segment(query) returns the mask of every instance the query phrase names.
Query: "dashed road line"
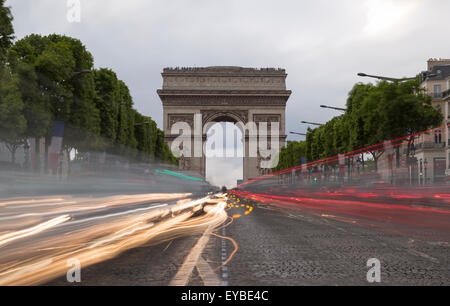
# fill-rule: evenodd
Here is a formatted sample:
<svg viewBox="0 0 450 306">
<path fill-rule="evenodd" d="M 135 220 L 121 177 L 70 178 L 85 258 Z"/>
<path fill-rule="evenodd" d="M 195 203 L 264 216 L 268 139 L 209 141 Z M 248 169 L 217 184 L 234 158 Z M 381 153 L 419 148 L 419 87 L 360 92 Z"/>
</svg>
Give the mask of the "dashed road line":
<svg viewBox="0 0 450 306">
<path fill-rule="evenodd" d="M 222 274 L 222 286 L 228 286 L 228 279 L 229 273 L 227 265 L 226 267 L 227 254 L 226 247 L 226 243 L 225 239 L 222 239 L 222 266 L 221 270 Z M 226 229 L 224 226 L 222 229 L 222 236 L 226 237 Z"/>
</svg>

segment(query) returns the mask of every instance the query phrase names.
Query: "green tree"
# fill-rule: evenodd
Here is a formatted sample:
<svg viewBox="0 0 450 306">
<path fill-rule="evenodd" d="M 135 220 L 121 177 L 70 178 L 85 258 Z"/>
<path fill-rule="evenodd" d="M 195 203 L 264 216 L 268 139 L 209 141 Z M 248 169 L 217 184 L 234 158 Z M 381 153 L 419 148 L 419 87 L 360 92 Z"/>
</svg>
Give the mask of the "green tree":
<svg viewBox="0 0 450 306">
<path fill-rule="evenodd" d="M 22 113 L 24 106 L 19 89 L 17 77 L 6 64 L 8 52 L 13 42 L 14 36 L 14 29 L 12 23 L 13 18 L 9 7 L 4 6 L 4 0 L 0 0 L 0 138 L 11 152 L 11 161 L 14 165 L 16 151 L 19 146 L 23 144 L 23 133 L 26 128 L 26 121 Z"/>
<path fill-rule="evenodd" d="M 16 77 L 10 73 L 8 69 L 0 70 L 0 139 L 4 142 L 11 153 L 11 163 L 15 164 L 15 156 L 17 148 L 24 143 L 23 133 L 26 129 L 26 121 L 22 113 L 24 105 L 19 90 Z"/>
<path fill-rule="evenodd" d="M 78 147 L 80 149 L 100 149 L 99 145 L 100 125 L 100 113 L 95 103 L 96 95 L 95 83 L 93 71 L 93 58 L 91 54 L 79 40 L 64 36 L 51 35 L 50 39 L 56 43 L 63 42 L 69 46 L 75 62 L 74 70 L 67 81 L 73 96 L 70 106 L 70 114 L 68 122 L 68 131 L 65 135 L 67 139 L 66 146 Z M 77 133 L 69 133 L 73 131 L 77 131 Z M 83 133 L 78 133 L 81 129 Z"/>
<path fill-rule="evenodd" d="M 156 123 L 150 117 L 144 116 L 135 111 L 135 136 L 138 144 L 137 148 L 139 152 L 139 159 L 145 162 L 151 162 L 155 160 L 158 130 Z"/>
<path fill-rule="evenodd" d="M 352 117 L 351 125 L 355 129 L 362 129 L 360 138 L 364 145 L 362 146 L 369 146 L 389 140 L 403 137 L 409 134 L 413 134 L 441 124 L 442 120 L 442 115 L 440 109 L 433 108 L 431 104 L 431 98 L 425 94 L 421 88 L 418 80 L 403 82 L 380 82 L 375 86 L 367 85 L 367 90 L 364 95 L 361 95 L 358 100 L 359 108 L 354 110 L 356 115 Z M 383 154 L 383 150 L 371 151 L 373 156 L 376 168 L 379 157 Z"/>
<path fill-rule="evenodd" d="M 306 154 L 306 141 L 288 141 L 286 146 L 282 148 L 279 154 L 279 160 L 277 165 L 273 169 L 273 171 L 277 171 L 296 166 L 300 164 L 303 156 L 304 158 Z"/>
<path fill-rule="evenodd" d="M 46 136 L 46 154 L 50 143 L 52 121 L 61 121 L 66 122 L 64 142 L 64 146 L 68 151 L 72 148 L 83 149 L 95 147 L 100 130 L 100 117 L 94 101 L 95 97 L 95 86 L 93 74 L 89 73 L 93 66 L 93 57 L 79 40 L 65 36 L 55 34 L 47 36 L 32 34 L 16 42 L 10 52 L 11 67 L 20 75 L 20 89 L 26 105 L 25 110 L 27 121 L 34 122 L 27 133 L 29 137 L 39 137 Z"/>
<path fill-rule="evenodd" d="M 68 152 L 74 147 L 77 151 L 106 150 L 147 161 L 157 160 L 173 163 L 177 162 L 164 140 L 163 132 L 157 128 L 156 123 L 149 117 L 141 115 L 134 109 L 131 94 L 126 84 L 117 78 L 114 72 L 106 68 L 94 70 L 92 56 L 78 39 L 56 34 L 45 36 L 34 34 L 29 35 L 12 45 L 13 33 L 10 10 L 3 5 L 4 1 L 0 1 L 0 10 L 1 40 L 0 61 L 8 59 L 9 75 L 2 72 L 1 97 L 1 115 L 6 117 L 1 124 L 3 141 L 8 137 L 10 143 L 22 144 L 23 140 L 31 137 L 40 138 L 46 136 L 46 154 L 51 140 L 52 121 L 65 121 L 64 147 Z M 40 145 L 36 141 L 36 153 Z M 2 71 L 5 69 L 2 63 Z"/>
<path fill-rule="evenodd" d="M 12 45 L 14 37 L 14 29 L 12 23 L 13 17 L 11 13 L 10 7 L 5 7 L 5 0 L 0 0 L 0 66 L 3 66 L 6 60 L 8 50 Z"/>
<path fill-rule="evenodd" d="M 123 81 L 119 80 L 118 82 L 119 92 L 119 100 L 120 102 L 119 111 L 117 139 L 117 143 L 119 144 L 121 153 L 131 155 L 131 154 L 137 146 L 137 142 L 134 133 L 134 117 L 133 102 L 129 90 L 127 86 Z"/>
<path fill-rule="evenodd" d="M 302 149 L 308 161 L 313 161 L 382 143 L 387 140 L 399 138 L 435 127 L 440 125 L 443 119 L 440 109 L 432 106 L 430 97 L 425 94 L 418 80 L 403 82 L 380 82 L 375 85 L 357 83 L 349 93 L 346 113 L 332 119 L 325 124 L 313 129 L 308 128 L 306 140 L 302 145 Z M 298 165 L 298 153 L 294 153 L 294 145 L 290 142 L 280 151 L 279 158 L 279 165 L 273 170 L 279 170 Z M 384 151 L 378 146 L 371 151 L 374 166 L 376 170 L 378 160 Z M 338 163 L 336 161 L 329 164 L 332 166 Z M 414 138 L 410 137 L 408 142 L 412 142 Z M 410 154 L 407 149 L 406 155 Z M 364 157 L 362 153 L 363 161 L 364 167 Z"/>
<path fill-rule="evenodd" d="M 163 162 L 167 162 L 175 164 L 179 161 L 178 160 L 175 156 L 174 157 L 167 143 L 164 139 L 164 132 L 158 129 L 157 134 L 155 158 L 156 156 L 157 161 Z"/>
<path fill-rule="evenodd" d="M 122 101 L 120 101 L 120 91 L 117 76 L 111 69 L 102 68 L 94 71 L 96 95 L 95 101 L 97 108 L 100 112 L 100 116 L 101 120 L 100 125 L 100 135 L 105 138 L 115 142 L 117 138 L 119 120 L 119 111 Z"/>
</svg>

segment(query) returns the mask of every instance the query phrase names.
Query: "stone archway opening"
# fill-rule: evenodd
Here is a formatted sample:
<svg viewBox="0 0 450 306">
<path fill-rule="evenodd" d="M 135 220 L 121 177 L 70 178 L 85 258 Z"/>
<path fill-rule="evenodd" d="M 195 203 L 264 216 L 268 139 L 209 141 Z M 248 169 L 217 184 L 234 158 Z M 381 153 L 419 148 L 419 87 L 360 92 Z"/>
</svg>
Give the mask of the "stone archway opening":
<svg viewBox="0 0 450 306">
<path fill-rule="evenodd" d="M 244 152 L 243 133 L 240 127 L 232 120 L 227 117 L 220 117 L 205 127 L 206 138 L 205 147 L 205 180 L 212 184 L 219 187 L 224 186 L 228 188 L 232 188 L 239 184 L 243 179 L 243 162 Z"/>
</svg>

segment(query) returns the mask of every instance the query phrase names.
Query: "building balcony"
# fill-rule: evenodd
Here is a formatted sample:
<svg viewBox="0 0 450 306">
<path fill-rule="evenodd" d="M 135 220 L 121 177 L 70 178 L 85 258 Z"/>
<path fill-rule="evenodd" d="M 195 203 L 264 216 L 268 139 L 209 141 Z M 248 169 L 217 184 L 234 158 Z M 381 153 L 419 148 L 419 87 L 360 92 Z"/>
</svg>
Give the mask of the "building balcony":
<svg viewBox="0 0 450 306">
<path fill-rule="evenodd" d="M 442 97 L 443 99 L 450 98 L 450 89 L 447 90 L 443 92 L 442 93 Z"/>
<path fill-rule="evenodd" d="M 437 143 L 433 142 L 420 142 L 415 144 L 415 149 L 416 151 L 421 150 L 429 150 L 438 149 L 442 149 L 446 147 L 446 142 Z"/>
<path fill-rule="evenodd" d="M 443 97 L 443 92 L 429 92 L 426 94 L 434 99 L 442 99 Z"/>
</svg>

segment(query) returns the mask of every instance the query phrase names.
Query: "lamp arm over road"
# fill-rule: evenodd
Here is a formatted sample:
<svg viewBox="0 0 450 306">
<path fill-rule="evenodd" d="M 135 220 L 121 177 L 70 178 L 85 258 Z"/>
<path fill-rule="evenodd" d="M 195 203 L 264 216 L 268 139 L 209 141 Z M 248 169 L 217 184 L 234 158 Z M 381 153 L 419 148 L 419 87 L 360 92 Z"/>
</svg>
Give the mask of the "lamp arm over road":
<svg viewBox="0 0 450 306">
<path fill-rule="evenodd" d="M 301 123 L 313 125 L 319 126 L 323 125 L 320 123 L 311 122 L 305 121 L 301 121 Z"/>
<path fill-rule="evenodd" d="M 348 110 L 346 108 L 334 107 L 335 106 L 320 105 L 321 108 L 325 108 L 332 109 L 345 112 Z"/>
<path fill-rule="evenodd" d="M 389 81 L 394 82 L 400 82 L 412 80 L 416 80 L 417 78 L 418 77 L 413 77 L 397 78 L 374 75 L 370 75 L 365 73 L 360 73 L 362 72 L 356 74 L 361 77 L 366 77 L 375 78 L 381 80 Z M 439 75 L 437 74 L 427 73 L 426 76 L 427 77 L 434 77 Z"/>
<path fill-rule="evenodd" d="M 293 132 L 292 131 L 288 133 L 293 134 L 304 136 L 306 136 L 306 134 L 305 133 Z"/>
</svg>

